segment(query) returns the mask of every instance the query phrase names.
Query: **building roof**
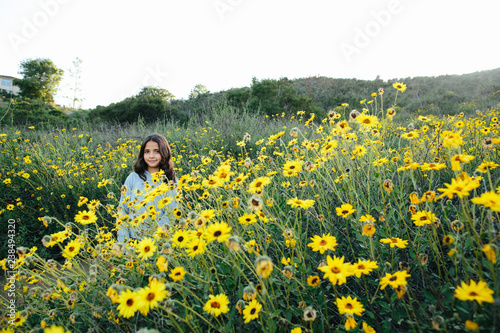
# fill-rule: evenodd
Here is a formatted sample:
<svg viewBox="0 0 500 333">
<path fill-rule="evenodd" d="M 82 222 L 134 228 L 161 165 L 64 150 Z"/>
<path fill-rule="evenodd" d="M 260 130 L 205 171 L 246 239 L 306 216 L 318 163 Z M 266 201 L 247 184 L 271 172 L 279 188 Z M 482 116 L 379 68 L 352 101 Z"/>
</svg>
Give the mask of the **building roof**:
<svg viewBox="0 0 500 333">
<path fill-rule="evenodd" d="M 14 79 L 17 78 L 12 76 L 6 75 L 1 75 L 0 73 L 0 78 L 7 78 Z"/>
</svg>

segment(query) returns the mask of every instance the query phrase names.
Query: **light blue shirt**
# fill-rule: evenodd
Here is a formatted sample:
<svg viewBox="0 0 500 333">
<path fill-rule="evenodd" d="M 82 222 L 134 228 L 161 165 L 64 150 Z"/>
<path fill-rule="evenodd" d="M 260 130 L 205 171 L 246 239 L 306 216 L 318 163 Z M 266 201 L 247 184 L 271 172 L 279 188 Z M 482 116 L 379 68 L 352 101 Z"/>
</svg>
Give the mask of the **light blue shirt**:
<svg viewBox="0 0 500 333">
<path fill-rule="evenodd" d="M 120 207 L 123 215 L 128 214 L 132 220 L 146 211 L 146 206 L 132 210 L 124 202 L 125 198 L 129 197 L 129 202 L 135 200 L 137 204 L 145 198 L 141 195 L 136 195 L 137 190 L 143 192 L 145 188 L 145 181 L 142 180 L 136 172 L 132 172 L 127 178 L 124 184 L 126 188 L 126 194 L 121 196 L 119 208 Z M 149 228 L 148 224 L 142 223 L 139 227 L 134 227 L 122 226 L 120 230 L 118 230 L 118 242 L 123 242 L 130 238 L 137 238 L 145 228 Z M 159 226 L 171 223 L 166 213 L 166 209 L 175 209 L 178 205 L 176 201 L 172 201 L 169 205 L 161 209 L 155 209 L 160 212 L 154 222 Z M 166 197 L 170 197 L 175 198 L 176 194 L 176 190 L 174 189 L 156 197 L 155 200 L 150 202 L 147 206 L 151 205 L 158 206 L 160 200 Z M 146 181 L 153 189 L 160 185 L 161 181 L 154 183 L 152 179 L 152 175 L 146 170 L 144 175 L 146 176 Z"/>
</svg>

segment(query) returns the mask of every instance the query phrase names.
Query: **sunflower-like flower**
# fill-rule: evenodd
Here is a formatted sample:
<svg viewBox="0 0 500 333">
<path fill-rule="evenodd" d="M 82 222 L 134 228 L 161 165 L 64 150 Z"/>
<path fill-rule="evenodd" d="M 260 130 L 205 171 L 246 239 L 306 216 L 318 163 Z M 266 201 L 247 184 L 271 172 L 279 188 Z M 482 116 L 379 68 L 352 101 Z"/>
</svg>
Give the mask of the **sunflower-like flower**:
<svg viewBox="0 0 500 333">
<path fill-rule="evenodd" d="M 187 230 L 179 229 L 181 230 L 177 230 L 172 236 L 171 239 L 174 245 L 180 247 L 184 247 L 188 246 L 186 244 L 190 242 L 193 238 L 193 234 L 191 230 Z"/>
<path fill-rule="evenodd" d="M 197 255 L 202 254 L 206 252 L 206 243 L 204 239 L 201 239 L 197 238 L 190 241 L 190 242 L 186 244 L 186 248 L 185 250 L 187 254 L 191 257 L 195 257 Z"/>
<path fill-rule="evenodd" d="M 255 214 L 251 213 L 251 214 L 246 213 L 237 219 L 242 224 L 246 226 L 247 225 L 252 224 L 257 222 L 257 217 Z"/>
<path fill-rule="evenodd" d="M 267 278 L 272 273 L 273 269 L 273 264 L 270 258 L 266 256 L 261 256 L 256 259 L 255 263 L 256 269 L 257 274 L 263 278 Z"/>
<path fill-rule="evenodd" d="M 350 204 L 344 204 L 340 206 L 342 207 L 337 207 L 336 210 L 337 215 L 345 218 L 355 212 L 352 205 Z"/>
<path fill-rule="evenodd" d="M 142 289 L 138 291 L 136 299 L 138 308 L 141 313 L 146 316 L 149 310 L 157 307 L 159 303 L 167 297 L 168 293 L 164 283 L 159 281 L 156 279 L 151 279 L 149 285 Z"/>
<path fill-rule="evenodd" d="M 330 235 L 330 233 L 326 234 L 328 235 L 322 234 L 321 238 L 319 235 L 314 235 L 316 236 L 309 238 L 313 241 L 306 246 L 313 248 L 312 249 L 312 251 L 318 252 L 319 250 L 320 254 L 324 254 L 327 250 L 330 250 L 335 251 L 335 246 L 338 246 L 337 241 L 335 237 Z"/>
<path fill-rule="evenodd" d="M 494 291 L 489 288 L 485 281 L 481 281 L 477 282 L 470 280 L 469 285 L 462 281 L 461 286 L 457 286 L 454 296 L 459 299 L 463 301 L 467 301 L 468 300 L 473 301 L 477 301 L 480 305 L 483 302 L 489 303 L 493 303 L 494 301 L 493 295 Z"/>
<path fill-rule="evenodd" d="M 232 229 L 226 222 L 217 222 L 212 224 L 207 227 L 204 235 L 206 240 L 209 242 L 216 241 L 216 240 L 220 243 L 224 242 L 225 241 L 230 237 L 230 233 Z"/>
<path fill-rule="evenodd" d="M 264 177 L 266 176 L 262 177 L 259 177 L 257 178 L 249 184 L 248 192 L 251 193 L 261 193 L 264 187 L 265 186 L 271 183 L 271 179 L 268 177 Z"/>
<path fill-rule="evenodd" d="M 378 125 L 379 121 L 377 117 L 372 115 L 360 114 L 357 118 L 356 116 L 356 121 L 366 128 L 376 127 Z"/>
<path fill-rule="evenodd" d="M 399 91 L 403 93 L 404 93 L 407 88 L 406 84 L 398 82 L 395 82 L 393 85 L 394 88 Z"/>
<path fill-rule="evenodd" d="M 408 285 L 406 279 L 411 276 L 406 270 L 401 270 L 403 271 L 398 271 L 393 274 L 388 273 L 383 277 L 382 278 L 380 282 L 381 287 L 379 288 L 382 290 L 389 286 L 393 287 L 395 289 L 399 287 L 400 286 L 404 286 Z"/>
<path fill-rule="evenodd" d="M 74 258 L 79 252 L 82 246 L 82 245 L 78 240 L 74 239 L 75 240 L 70 241 L 65 247 L 62 254 L 64 258 L 70 259 Z"/>
<path fill-rule="evenodd" d="M 403 240 L 399 238 L 392 237 L 392 238 L 379 239 L 381 243 L 390 244 L 391 249 L 392 248 L 396 246 L 403 249 L 408 245 L 408 240 Z"/>
<path fill-rule="evenodd" d="M 358 301 L 357 300 L 356 296 L 354 299 L 350 296 L 346 297 L 342 296 L 342 298 L 336 298 L 335 304 L 337 305 L 340 315 L 348 314 L 349 315 L 356 315 L 361 316 L 365 309 L 363 308 L 363 304 Z"/>
<path fill-rule="evenodd" d="M 153 256 L 155 251 L 156 251 L 157 247 L 153 239 L 147 237 L 143 239 L 136 245 L 136 252 L 138 253 L 138 257 L 141 259 L 146 260 Z"/>
<path fill-rule="evenodd" d="M 169 277 L 175 282 L 183 280 L 184 276 L 186 273 L 186 272 L 182 266 L 178 266 L 171 270 L 171 274 L 169 274 Z"/>
<path fill-rule="evenodd" d="M 320 283 L 321 281 L 319 276 L 317 275 L 311 275 L 307 278 L 307 282 L 308 286 L 315 287 L 317 287 Z"/>
<path fill-rule="evenodd" d="M 166 258 L 162 255 L 161 255 L 157 258 L 156 263 L 156 264 L 158 268 L 159 272 L 164 272 L 168 271 L 168 262 Z"/>
<path fill-rule="evenodd" d="M 433 223 L 436 219 L 436 215 L 431 212 L 427 211 L 420 211 L 413 215 L 411 219 L 413 220 L 415 225 L 418 226 L 422 226 Z"/>
<path fill-rule="evenodd" d="M 480 197 L 472 198 L 471 201 L 475 204 L 482 205 L 490 209 L 495 212 L 499 212 L 500 210 L 500 195 L 492 191 L 491 192 L 487 192 L 483 193 Z"/>
<path fill-rule="evenodd" d="M 350 263 L 344 263 L 344 255 L 340 258 L 334 256 L 332 259 L 329 255 L 327 258 L 327 265 L 318 267 L 319 270 L 325 273 L 324 279 L 328 278 L 333 285 L 341 285 L 346 282 L 346 278 L 353 275 L 352 269 Z"/>
<path fill-rule="evenodd" d="M 129 318 L 133 316 L 138 309 L 137 293 L 126 289 L 120 293 L 117 303 L 119 303 L 117 310 L 119 311 L 119 315 L 125 318 Z"/>
<path fill-rule="evenodd" d="M 358 278 L 360 278 L 362 274 L 368 275 L 368 274 L 372 272 L 372 270 L 378 268 L 378 265 L 376 261 L 374 261 L 358 259 L 358 262 L 352 265 L 353 270 L 354 268 L 353 274 Z"/>
<path fill-rule="evenodd" d="M 79 211 L 77 215 L 75 217 L 75 222 L 85 225 L 93 223 L 97 221 L 97 216 L 96 216 L 94 211 L 90 210 L 91 211 Z"/>
<path fill-rule="evenodd" d="M 309 199 L 301 200 L 297 198 L 293 198 L 288 200 L 287 199 L 287 204 L 291 206 L 293 208 L 298 208 L 307 209 L 313 206 L 315 202 L 315 200 Z"/>
<path fill-rule="evenodd" d="M 203 309 L 206 313 L 211 315 L 215 317 L 217 317 L 221 314 L 229 312 L 229 301 L 227 295 L 223 294 L 219 294 L 215 296 L 213 295 L 209 295 L 209 299 L 205 304 L 203 308 Z"/>
<path fill-rule="evenodd" d="M 289 161 L 285 163 L 283 167 L 283 174 L 285 177 L 289 177 L 298 175 L 302 170 L 302 166 L 300 162 L 298 161 Z"/>
<path fill-rule="evenodd" d="M 258 319 L 259 315 L 259 313 L 262 309 L 262 305 L 256 299 L 251 300 L 248 305 L 246 305 L 243 311 L 243 316 L 245 324 L 255 319 Z"/>
</svg>

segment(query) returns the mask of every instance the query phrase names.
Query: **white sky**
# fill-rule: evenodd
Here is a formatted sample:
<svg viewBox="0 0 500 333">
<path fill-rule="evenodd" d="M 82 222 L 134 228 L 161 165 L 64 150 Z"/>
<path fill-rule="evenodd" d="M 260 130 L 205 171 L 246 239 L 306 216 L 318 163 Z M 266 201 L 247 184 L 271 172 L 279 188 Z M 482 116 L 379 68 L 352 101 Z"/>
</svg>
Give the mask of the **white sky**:
<svg viewBox="0 0 500 333">
<path fill-rule="evenodd" d="M 0 0 L 0 74 L 20 77 L 18 73 L 20 61 L 27 58 L 48 58 L 67 72 L 76 56 L 83 60 L 82 91 L 84 109 L 117 102 L 136 93 L 145 85 L 159 86 L 168 90 L 178 98 L 187 98 L 192 88 L 200 82 L 212 92 L 250 85 L 253 75 L 259 79 L 287 77 L 291 79 L 318 75 L 339 78 L 375 79 L 378 74 L 384 80 L 409 77 L 467 73 L 500 67 L 498 48 L 500 0 L 475 1 L 449 0 L 311 0 L 307 1 L 283 0 L 133 0 Z M 56 103 L 67 104 L 62 90 L 56 97 Z"/>
</svg>

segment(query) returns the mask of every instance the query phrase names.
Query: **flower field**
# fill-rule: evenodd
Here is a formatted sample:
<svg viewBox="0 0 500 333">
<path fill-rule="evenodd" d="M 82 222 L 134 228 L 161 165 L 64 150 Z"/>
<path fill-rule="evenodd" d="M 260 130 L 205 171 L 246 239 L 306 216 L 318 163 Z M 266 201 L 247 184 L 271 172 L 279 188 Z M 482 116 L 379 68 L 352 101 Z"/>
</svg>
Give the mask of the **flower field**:
<svg viewBox="0 0 500 333">
<path fill-rule="evenodd" d="M 323 120 L 300 111 L 285 119 L 284 115 L 240 123 L 236 133 L 221 119 L 196 128 L 146 127 L 142 125 L 115 133 L 124 136 L 112 141 L 96 129 L 72 128 L 40 131 L 35 128 L 3 129 L 0 139 L 2 200 L 1 221 L 16 220 L 16 260 L 1 260 L 4 271 L 15 271 L 15 288 L 7 280 L 1 300 L 5 309 L 9 303 L 8 291 L 15 290 L 16 310 L 11 319 L 7 311 L 2 320 L 3 332 L 165 332 L 319 332 L 350 331 L 357 332 L 500 331 L 500 267 L 496 260 L 500 234 L 500 156 L 499 113 L 497 109 L 479 110 L 470 115 L 458 114 L 453 116 L 417 115 L 409 124 L 398 121 L 398 102 L 407 87 L 400 82 L 367 96 L 358 106 L 339 105 Z M 141 139 L 154 131 L 164 135 L 170 143 L 179 180 L 175 200 L 180 205 L 169 213 L 172 224 L 159 227 L 156 223 L 157 207 L 147 204 L 175 185 L 164 183 L 145 193 L 142 202 L 126 202 L 131 209 L 147 207 L 148 213 L 132 219 L 118 208 L 121 187 L 138 153 Z M 115 231 L 125 226 L 144 228 L 142 238 L 117 244 Z"/>
</svg>

